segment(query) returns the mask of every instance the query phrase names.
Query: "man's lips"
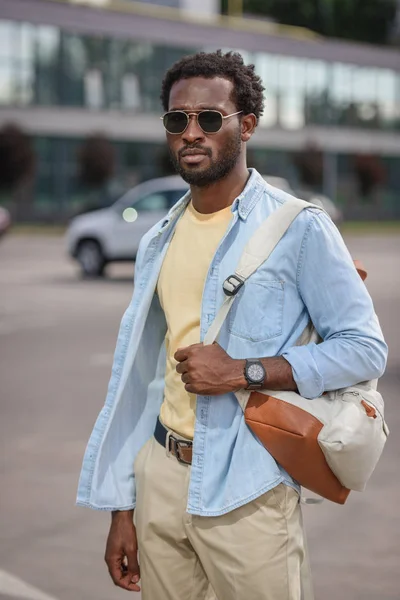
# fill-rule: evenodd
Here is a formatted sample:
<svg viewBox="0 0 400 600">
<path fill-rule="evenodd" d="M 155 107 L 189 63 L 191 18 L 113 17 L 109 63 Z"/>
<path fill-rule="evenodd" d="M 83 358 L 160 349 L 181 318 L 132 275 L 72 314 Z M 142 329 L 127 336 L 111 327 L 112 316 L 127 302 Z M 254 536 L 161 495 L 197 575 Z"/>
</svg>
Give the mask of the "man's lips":
<svg viewBox="0 0 400 600">
<path fill-rule="evenodd" d="M 197 164 L 201 162 L 206 156 L 204 153 L 198 153 L 196 154 L 190 154 L 182 156 L 183 163 L 184 162 L 188 164 Z"/>
<path fill-rule="evenodd" d="M 180 157 L 185 163 L 190 164 L 196 164 L 201 162 L 208 154 L 206 151 L 198 149 L 187 149 L 185 150 L 184 150 L 180 153 Z"/>
</svg>

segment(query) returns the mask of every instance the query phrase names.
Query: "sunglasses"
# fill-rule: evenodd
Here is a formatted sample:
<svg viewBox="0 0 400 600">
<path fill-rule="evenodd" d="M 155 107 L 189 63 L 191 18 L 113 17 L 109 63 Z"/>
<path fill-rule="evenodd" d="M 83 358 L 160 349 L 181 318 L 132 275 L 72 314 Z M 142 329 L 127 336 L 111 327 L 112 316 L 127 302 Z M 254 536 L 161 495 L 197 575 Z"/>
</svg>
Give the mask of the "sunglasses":
<svg viewBox="0 0 400 600">
<path fill-rule="evenodd" d="M 166 112 L 161 118 L 163 121 L 163 125 L 168 133 L 176 135 L 184 133 L 189 124 L 191 116 L 195 116 L 198 124 L 204 133 L 209 134 L 217 133 L 222 128 L 224 120 L 239 114 L 244 111 L 239 111 L 225 116 L 217 110 L 204 110 L 197 113 L 193 112 L 188 113 L 180 110 Z"/>
</svg>

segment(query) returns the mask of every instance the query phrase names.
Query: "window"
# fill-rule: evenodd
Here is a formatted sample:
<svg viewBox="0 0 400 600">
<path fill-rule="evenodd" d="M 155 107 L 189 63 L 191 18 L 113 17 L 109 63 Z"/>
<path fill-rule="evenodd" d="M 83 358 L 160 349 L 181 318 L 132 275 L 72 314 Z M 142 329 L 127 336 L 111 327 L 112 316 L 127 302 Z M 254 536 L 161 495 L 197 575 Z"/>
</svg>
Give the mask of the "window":
<svg viewBox="0 0 400 600">
<path fill-rule="evenodd" d="M 377 76 L 377 100 L 379 116 L 382 121 L 384 126 L 395 127 L 396 121 L 400 120 L 400 100 L 399 96 L 400 90 L 400 76 L 393 71 L 386 69 L 379 69 Z"/>
<path fill-rule="evenodd" d="M 0 59 L 2 60 L 7 59 L 12 60 L 14 57 L 15 26 L 12 22 L 7 21 L 0 21 Z"/>
<path fill-rule="evenodd" d="M 169 208 L 167 196 L 165 192 L 156 192 L 138 200 L 133 206 L 138 211 L 157 211 L 166 210 Z"/>
<path fill-rule="evenodd" d="M 0 21 L 0 104 L 28 104 L 32 99 L 33 94 L 34 58 L 34 27 L 28 24 L 22 24 L 5 21 Z"/>
<path fill-rule="evenodd" d="M 100 109 L 103 105 L 104 97 L 103 84 L 103 80 L 101 71 L 97 69 L 93 69 L 86 72 L 84 80 L 85 98 L 85 103 L 87 107 L 95 109 Z"/>
<path fill-rule="evenodd" d="M 265 105 L 264 112 L 260 119 L 260 125 L 263 127 L 272 127 L 276 125 L 278 120 L 278 58 L 264 53 L 256 53 L 254 56 L 254 61 L 256 72 L 261 78 L 265 88 L 264 95 L 264 99 Z"/>
<path fill-rule="evenodd" d="M 132 205 L 138 211 L 167 211 L 186 193 L 187 189 L 183 188 L 184 189 L 167 190 L 153 193 L 140 199 Z"/>
<path fill-rule="evenodd" d="M 328 85 L 328 66 L 325 62 L 321 61 L 313 60 L 308 60 L 306 68 L 306 88 L 308 96 L 320 96 L 326 93 Z"/>
<path fill-rule="evenodd" d="M 137 77 L 134 73 L 125 73 L 122 79 L 122 105 L 124 109 L 136 110 L 140 108 L 141 101 L 140 92 L 140 88 L 139 81 Z"/>
<path fill-rule="evenodd" d="M 352 76 L 354 67 L 351 65 L 340 63 L 334 63 L 332 66 L 332 81 L 329 92 L 332 100 L 339 105 L 347 104 L 351 102 L 352 98 Z"/>
<path fill-rule="evenodd" d="M 14 100 L 14 84 L 12 68 L 10 64 L 0 64 L 0 104 L 12 104 Z"/>
<path fill-rule="evenodd" d="M 167 192 L 169 207 L 172 207 L 177 201 L 181 199 L 188 190 L 188 188 L 184 189 L 171 190 Z"/>
</svg>

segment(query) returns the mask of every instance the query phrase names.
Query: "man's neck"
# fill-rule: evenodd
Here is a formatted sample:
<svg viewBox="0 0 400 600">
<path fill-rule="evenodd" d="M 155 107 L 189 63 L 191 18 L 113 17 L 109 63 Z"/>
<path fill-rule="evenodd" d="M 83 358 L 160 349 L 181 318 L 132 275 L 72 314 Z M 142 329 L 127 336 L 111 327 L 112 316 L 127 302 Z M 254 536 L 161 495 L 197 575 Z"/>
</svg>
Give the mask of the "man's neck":
<svg viewBox="0 0 400 600">
<path fill-rule="evenodd" d="M 249 177 L 249 171 L 245 165 L 240 169 L 235 169 L 225 178 L 206 187 L 201 187 L 191 186 L 191 194 L 193 206 L 199 213 L 207 214 L 216 212 L 230 206 L 238 195 L 243 191 Z"/>
</svg>

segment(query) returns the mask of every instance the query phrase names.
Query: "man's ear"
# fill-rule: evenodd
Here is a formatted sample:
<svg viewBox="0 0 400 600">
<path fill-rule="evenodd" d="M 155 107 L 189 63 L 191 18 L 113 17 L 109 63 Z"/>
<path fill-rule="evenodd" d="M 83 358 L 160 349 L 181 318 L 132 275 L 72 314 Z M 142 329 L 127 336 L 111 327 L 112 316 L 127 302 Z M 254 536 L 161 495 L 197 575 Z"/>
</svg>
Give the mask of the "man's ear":
<svg viewBox="0 0 400 600">
<path fill-rule="evenodd" d="M 257 119 L 253 112 L 242 117 L 241 122 L 241 141 L 245 142 L 249 141 L 257 125 Z"/>
</svg>

